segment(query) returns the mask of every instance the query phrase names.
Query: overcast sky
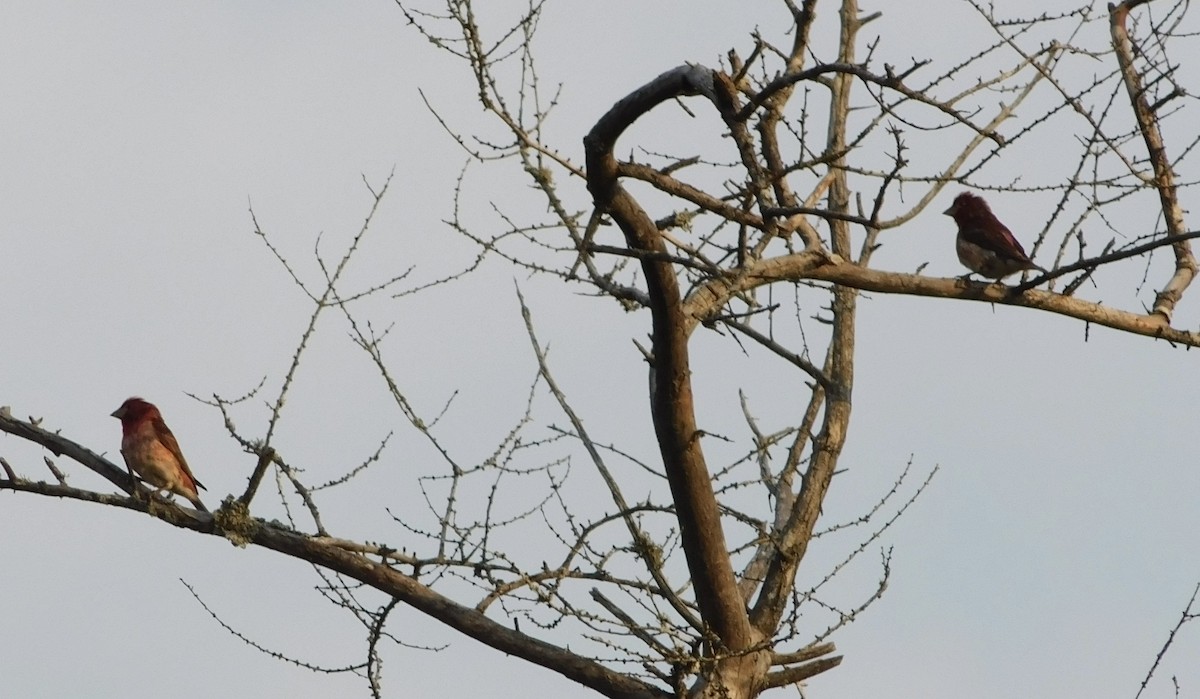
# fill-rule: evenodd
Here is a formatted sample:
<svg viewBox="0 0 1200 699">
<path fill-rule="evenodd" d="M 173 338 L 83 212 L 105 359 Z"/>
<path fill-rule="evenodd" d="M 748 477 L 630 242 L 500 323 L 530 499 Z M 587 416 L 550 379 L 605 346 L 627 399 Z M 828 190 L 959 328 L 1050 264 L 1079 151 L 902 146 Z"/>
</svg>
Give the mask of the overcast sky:
<svg viewBox="0 0 1200 699">
<path fill-rule="evenodd" d="M 159 404 L 215 508 L 225 493 L 240 492 L 254 463 L 227 437 L 218 414 L 184 394 L 241 396 L 265 379 L 264 399 L 275 396 L 309 315 L 307 301 L 253 231 L 250 212 L 307 281 L 317 282 L 313 245 L 335 260 L 370 209 L 372 187 L 396 175 L 350 279 L 363 288 L 412 267 L 414 284 L 458 268 L 474 254 L 445 227 L 464 156 L 423 105 L 417 89 L 464 130 L 497 133 L 475 102 L 471 76 L 414 32 L 391 2 L 10 2 L 0 14 L 0 403 L 117 460 L 120 430 L 109 413 L 132 394 Z M 941 466 L 930 489 L 880 544 L 893 548 L 891 587 L 868 614 L 834 638 L 846 661 L 808 684 L 809 697 L 1131 697 L 1200 577 L 1195 353 L 1030 310 L 871 294 L 861 303 L 854 419 L 828 513 L 850 513 L 885 492 L 910 456 L 919 475 Z M 367 697 L 364 680 L 345 674 L 317 674 L 260 654 L 222 629 L 190 594 L 183 580 L 225 621 L 264 646 L 328 668 L 361 662 L 365 633 L 320 598 L 312 569 L 278 555 L 176 530 L 141 514 L 3 491 L 0 507 L 0 694 L 15 697 Z M 446 419 L 464 458 L 483 459 L 513 424 L 536 369 L 521 324 L 512 281 L 521 282 L 564 384 L 600 442 L 623 441 L 653 459 L 643 364 L 630 341 L 647 333 L 649 317 L 492 262 L 464 282 L 364 308 L 380 327 L 395 323 L 392 360 L 406 391 L 431 415 L 457 390 L 461 394 Z M 784 21 L 777 3 L 625 2 L 549 4 L 541 28 L 542 80 L 565 87 L 547 137 L 581 163 L 580 137 L 616 99 L 668 68 L 690 61 L 713 66 L 734 46 L 748 53 L 750 31 Z M 277 445 L 319 483 L 363 460 L 391 430 L 398 433 L 382 461 L 348 491 L 331 493 L 323 508 L 331 531 L 351 539 L 400 538 L 389 514 L 420 499 L 397 491 L 414 437 L 385 398 L 377 373 L 332 316 L 323 322 L 293 392 Z M 386 651 L 383 676 L 388 696 L 583 696 L 586 691 L 402 610 L 391 618 L 391 632 L 416 648 Z M 961 274 L 953 249 L 953 225 L 938 205 L 885 240 L 877 266 L 940 276 Z M 954 24 L 950 49 L 964 54 L 984 28 L 960 3 L 884 9 L 885 43 L 900 57 L 930 53 L 930 27 Z M 784 398 L 773 366 L 726 370 L 741 354 L 708 338 L 696 360 L 701 395 L 734 407 L 739 386 L 764 407 Z M 472 165 L 461 213 L 483 228 L 500 226 L 491 204 L 527 196 L 526 181 Z M 1178 676 L 1185 697 L 1200 692 L 1200 627 L 1188 627 L 1159 673 Z M 1041 200 L 991 196 L 993 206 L 1027 245 L 1049 214 Z M 0 451 L 27 477 L 48 478 L 39 452 L 5 436 Z M 870 590 L 878 546 L 849 578 L 845 601 Z M 260 435 L 266 412 L 258 402 L 239 413 L 239 428 Z M 76 487 L 112 489 L 83 468 L 60 461 Z M 1104 300 L 1134 311 L 1148 298 L 1119 285 Z M 1177 325 L 1197 326 L 1199 290 L 1178 309 Z M 257 501 L 260 517 L 283 517 L 269 491 Z M 1146 696 L 1171 697 L 1170 682 L 1159 681 Z M 836 560 L 841 549 L 817 549 L 813 561 Z"/>
</svg>

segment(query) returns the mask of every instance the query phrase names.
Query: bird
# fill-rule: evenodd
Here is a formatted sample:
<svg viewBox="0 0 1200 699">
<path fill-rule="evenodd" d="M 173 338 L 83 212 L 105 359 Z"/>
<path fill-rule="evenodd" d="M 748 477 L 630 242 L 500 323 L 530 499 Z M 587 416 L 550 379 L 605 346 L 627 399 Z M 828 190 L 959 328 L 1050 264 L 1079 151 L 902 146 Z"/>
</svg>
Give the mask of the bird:
<svg viewBox="0 0 1200 699">
<path fill-rule="evenodd" d="M 998 280 L 1020 271 L 1029 270 L 1047 271 L 1032 261 L 1014 235 L 993 213 L 983 198 L 968 192 L 963 192 L 958 195 L 944 214 L 953 218 L 957 226 L 956 250 L 959 261 L 972 272 L 991 279 Z"/>
<path fill-rule="evenodd" d="M 200 511 L 209 512 L 198 496 L 198 489 L 204 489 L 203 485 L 195 478 L 182 454 L 177 441 L 156 406 L 139 397 L 131 397 L 123 402 L 111 415 L 121 421 L 122 429 L 121 453 L 128 468 L 157 489 L 156 494 L 161 496 L 168 491 L 186 498 Z"/>
</svg>

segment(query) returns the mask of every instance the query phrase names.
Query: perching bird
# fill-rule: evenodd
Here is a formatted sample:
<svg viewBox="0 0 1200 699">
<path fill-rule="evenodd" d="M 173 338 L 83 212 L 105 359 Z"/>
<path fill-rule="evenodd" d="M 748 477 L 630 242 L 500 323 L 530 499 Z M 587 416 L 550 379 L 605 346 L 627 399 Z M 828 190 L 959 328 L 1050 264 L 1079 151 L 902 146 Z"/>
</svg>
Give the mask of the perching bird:
<svg viewBox="0 0 1200 699">
<path fill-rule="evenodd" d="M 174 436 L 165 423 L 160 412 L 156 406 L 138 397 L 133 397 L 126 400 L 111 416 L 120 419 L 122 426 L 121 452 L 129 469 L 158 489 L 157 494 L 161 495 L 166 491 L 183 496 L 201 511 L 209 512 L 198 496 L 197 488 L 205 488 L 193 476 Z"/>
<path fill-rule="evenodd" d="M 991 211 L 984 199 L 967 191 L 958 195 L 944 214 L 952 217 L 957 225 L 956 252 L 961 263 L 973 272 L 997 280 L 1023 270 L 1045 270 L 1033 262 L 1011 232 Z"/>
</svg>

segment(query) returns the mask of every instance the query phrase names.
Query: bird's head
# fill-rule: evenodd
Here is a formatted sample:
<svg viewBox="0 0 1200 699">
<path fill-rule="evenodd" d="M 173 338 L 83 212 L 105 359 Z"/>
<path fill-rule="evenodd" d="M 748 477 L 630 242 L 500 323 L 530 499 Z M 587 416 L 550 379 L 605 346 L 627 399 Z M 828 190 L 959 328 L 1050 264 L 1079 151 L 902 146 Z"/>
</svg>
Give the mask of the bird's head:
<svg viewBox="0 0 1200 699">
<path fill-rule="evenodd" d="M 120 407 L 110 415 L 120 420 L 124 424 L 136 424 L 143 420 L 154 416 L 158 413 L 158 409 L 152 404 L 139 397 L 131 397 L 123 402 Z"/>
<path fill-rule="evenodd" d="M 988 205 L 983 198 L 969 192 L 962 192 L 954 199 L 950 207 L 945 210 L 942 214 L 952 217 L 957 223 L 985 216 L 991 212 Z"/>
</svg>

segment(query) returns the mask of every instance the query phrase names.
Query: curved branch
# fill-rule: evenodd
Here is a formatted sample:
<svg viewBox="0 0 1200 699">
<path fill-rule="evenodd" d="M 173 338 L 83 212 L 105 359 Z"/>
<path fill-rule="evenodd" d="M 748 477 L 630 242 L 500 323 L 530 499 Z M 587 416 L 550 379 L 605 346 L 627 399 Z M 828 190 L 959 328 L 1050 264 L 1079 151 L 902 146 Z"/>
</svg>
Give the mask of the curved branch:
<svg viewBox="0 0 1200 699">
<path fill-rule="evenodd" d="M 644 256 L 641 261 L 652 313 L 652 337 L 651 410 L 660 450 L 678 517 L 682 542 L 702 616 L 727 651 L 737 652 L 751 649 L 757 641 L 750 625 L 746 608 L 739 594 L 695 418 L 688 347 L 690 328 L 674 266 L 669 262 Z M 664 254 L 668 250 L 652 219 L 619 183 L 619 167 L 613 153 L 616 141 L 628 126 L 659 104 L 675 97 L 704 94 L 723 115 L 734 111 L 735 90 L 726 77 L 702 66 L 688 65 L 669 70 L 622 99 L 601 117 L 584 139 L 588 186 L 598 209 L 606 211 L 620 227 L 631 250 Z"/>
</svg>

